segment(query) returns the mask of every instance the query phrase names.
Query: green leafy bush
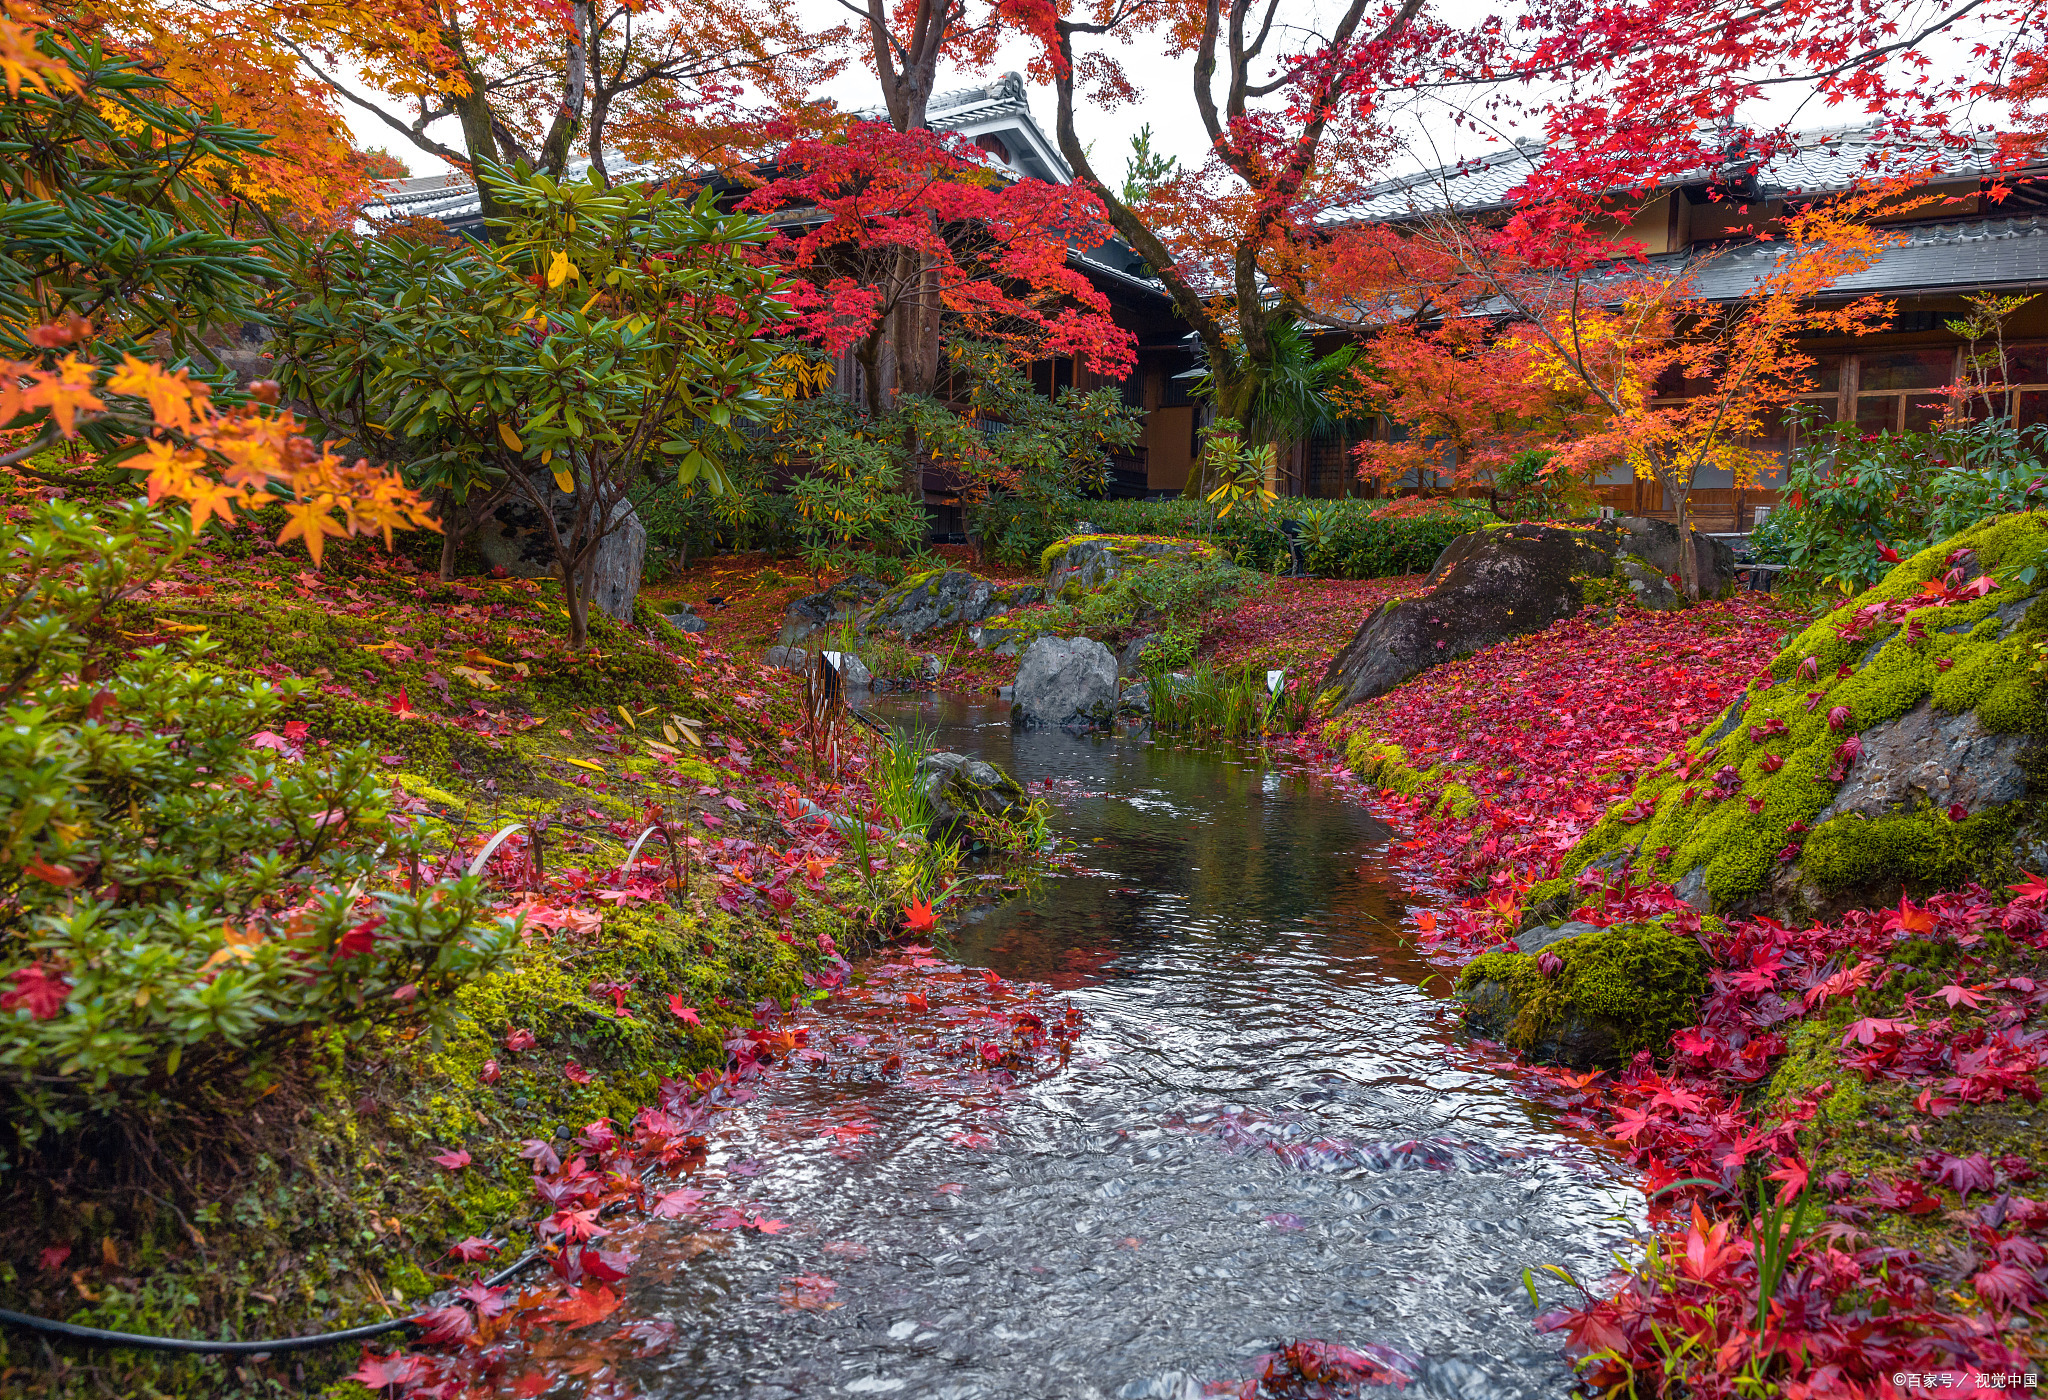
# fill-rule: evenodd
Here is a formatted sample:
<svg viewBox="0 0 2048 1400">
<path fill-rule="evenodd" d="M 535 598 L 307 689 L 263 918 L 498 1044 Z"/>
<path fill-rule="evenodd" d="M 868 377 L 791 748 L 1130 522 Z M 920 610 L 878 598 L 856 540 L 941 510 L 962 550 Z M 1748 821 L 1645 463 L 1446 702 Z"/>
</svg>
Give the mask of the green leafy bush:
<svg viewBox="0 0 2048 1400">
<path fill-rule="evenodd" d="M 1989 518 L 2038 506 L 2048 488 L 2048 425 L 2017 429 L 2007 419 L 1997 418 L 1908 433 L 1859 433 L 1852 424 L 1829 424 L 1811 435 L 1789 462 L 1780 501 L 1751 542 L 1761 557 L 1808 572 L 1819 581 L 1851 593 L 1877 583 L 1902 559 Z"/>
<path fill-rule="evenodd" d="M 477 881 L 430 883 L 412 895 L 386 886 L 415 839 L 393 810 L 372 749 L 323 753 L 279 713 L 307 683 L 253 684 L 208 669 L 205 640 L 126 653 L 108 614 L 182 556 L 194 537 L 185 518 L 138 503 L 100 515 L 62 503 L 40 507 L 6 552 L 0 632 L 0 811 L 0 890 L 0 1065 L 12 1094 L 5 1111 L 17 1150 L 96 1116 L 151 1112 L 169 1105 L 225 1107 L 275 1069 L 280 1050 L 315 1027 L 355 1034 L 378 1023 L 435 1020 L 453 990 L 503 958 L 517 937 L 511 924 L 485 920 Z"/>
<path fill-rule="evenodd" d="M 815 570 L 850 570 L 860 567 L 867 555 L 877 553 L 896 558 L 917 551 L 928 527 L 921 501 L 904 492 L 901 472 L 889 445 L 857 431 L 832 426 L 808 447 L 814 469 L 794 482 L 790 492 L 807 563 Z"/>
<path fill-rule="evenodd" d="M 1212 539 L 1239 565 L 1267 572 L 1283 571 L 1291 562 L 1287 539 L 1278 527 L 1285 520 L 1301 521 L 1308 571 L 1322 577 L 1360 579 L 1392 576 L 1426 571 L 1450 541 L 1495 519 L 1483 503 L 1472 501 L 1400 502 L 1282 498 L 1263 517 L 1247 512 L 1215 521 L 1207 504 L 1176 497 L 1163 500 L 1082 502 L 1075 508 L 1102 532 Z"/>
</svg>

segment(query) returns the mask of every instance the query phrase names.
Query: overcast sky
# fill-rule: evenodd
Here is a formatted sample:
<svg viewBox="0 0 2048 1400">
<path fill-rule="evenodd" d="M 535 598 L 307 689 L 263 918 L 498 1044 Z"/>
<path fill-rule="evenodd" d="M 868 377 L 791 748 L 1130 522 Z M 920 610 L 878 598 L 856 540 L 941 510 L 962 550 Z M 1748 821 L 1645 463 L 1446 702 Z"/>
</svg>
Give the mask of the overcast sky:
<svg viewBox="0 0 2048 1400">
<path fill-rule="evenodd" d="M 1114 110 L 1087 108 L 1078 123 L 1098 173 L 1110 181 L 1121 177 L 1131 139 L 1146 122 L 1152 126 L 1154 149 L 1191 163 L 1201 160 L 1208 144 L 1191 94 L 1191 57 L 1168 58 L 1154 42 L 1110 46 L 1141 93 L 1141 102 Z M 1498 144 L 1497 136 L 1458 128 L 1444 108 L 1426 104 L 1400 116 L 1398 125 L 1409 143 L 1409 159 L 1395 161 L 1389 174 L 1465 158 Z M 1775 122 L 1791 119 L 1803 130 L 1854 124 L 1860 114 L 1846 109 L 1827 109 L 1809 94 L 1786 87 L 1755 110 L 1753 120 Z M 352 109 L 351 122 L 359 144 L 389 148 L 418 175 L 438 173 L 446 164 L 413 148 L 368 114 Z M 818 92 L 849 109 L 879 108 L 879 92 L 871 71 L 857 60 Z M 986 75 L 947 71 L 939 83 L 941 92 L 985 81 L 996 72 L 1025 69 L 1029 46 L 1012 41 Z M 821 30 L 849 16 L 834 0 L 797 0 L 801 15 Z M 1435 10 L 1448 19 L 1471 21 L 1500 6 L 1487 0 L 1439 0 Z M 1029 88 L 1033 115 L 1051 138 L 1055 104 L 1049 84 Z M 433 134 L 450 145 L 460 142 L 453 120 L 438 125 Z M 1328 0 L 1306 0 L 1288 9 L 1312 17 Z M 1937 63 L 1944 68 L 1960 61 L 1954 45 L 1937 54 Z"/>
</svg>

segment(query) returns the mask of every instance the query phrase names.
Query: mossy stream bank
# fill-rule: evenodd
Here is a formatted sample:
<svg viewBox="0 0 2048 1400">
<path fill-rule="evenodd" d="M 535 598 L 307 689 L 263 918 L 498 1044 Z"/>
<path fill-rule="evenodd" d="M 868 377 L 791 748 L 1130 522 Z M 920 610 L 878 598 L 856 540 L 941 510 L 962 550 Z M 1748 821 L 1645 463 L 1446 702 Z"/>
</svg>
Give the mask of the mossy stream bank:
<svg viewBox="0 0 2048 1400">
<path fill-rule="evenodd" d="M 524 1141 L 564 1142 L 605 1117 L 623 1129 L 662 1085 L 726 1064 L 725 1037 L 768 998 L 788 1006 L 909 899 L 918 847 L 878 842 L 872 879 L 834 862 L 792 880 L 778 853 L 796 844 L 777 810 L 794 785 L 829 807 L 862 792 L 810 773 L 788 679 L 703 647 L 643 608 L 631 627 L 596 619 L 591 650 L 571 654 L 552 587 L 518 580 L 437 583 L 402 559 L 355 547 L 332 549 L 324 572 L 242 530 L 225 537 L 153 596 L 123 605 L 113 623 L 133 647 L 208 639 L 217 647 L 198 661 L 238 684 L 300 676 L 318 684 L 289 710 L 280 741 L 305 749 L 367 744 L 389 771 L 395 797 L 451 871 L 466 866 L 493 831 L 521 822 L 493 863 L 502 910 L 524 914 L 525 941 L 502 967 L 460 990 L 444 1029 L 422 1017 L 351 1043 L 338 1032 L 312 1032 L 244 1083 L 220 1085 L 212 1114 L 112 1125 L 8 1163 L 0 1188 L 0 1305 L 31 1314 L 158 1336 L 276 1338 L 399 1316 L 481 1267 L 450 1256 L 450 1245 L 473 1237 L 495 1242 L 498 1264 L 522 1251 L 536 1206 Z M 360 1360 L 359 1349 L 233 1362 L 42 1345 L 19 1332 L 0 1332 L 0 1392 L 60 1395 L 241 1396 L 303 1394 L 337 1380 Z M 659 814 L 681 843 L 680 857 L 619 880 L 629 845 Z M 433 1158 L 465 1153 L 469 1164 L 453 1170 Z M 534 878 L 533 829 L 545 831 Z"/>
</svg>

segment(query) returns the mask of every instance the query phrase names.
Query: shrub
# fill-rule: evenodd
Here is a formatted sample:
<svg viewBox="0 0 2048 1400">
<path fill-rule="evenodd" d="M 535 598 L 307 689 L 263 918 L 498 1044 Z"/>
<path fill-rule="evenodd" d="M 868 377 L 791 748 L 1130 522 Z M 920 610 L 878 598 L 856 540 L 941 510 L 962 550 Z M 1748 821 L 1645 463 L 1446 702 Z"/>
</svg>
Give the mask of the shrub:
<svg viewBox="0 0 2048 1400">
<path fill-rule="evenodd" d="M 1104 532 L 1212 539 L 1240 566 L 1268 572 L 1284 571 L 1291 561 L 1287 537 L 1278 526 L 1287 519 L 1301 522 L 1308 571 L 1323 577 L 1357 579 L 1384 577 L 1427 571 L 1451 540 L 1496 519 L 1483 503 L 1474 501 L 1407 500 L 1393 501 L 1280 499 L 1262 516 L 1246 511 L 1215 521 L 1211 508 L 1200 502 L 1175 498 L 1155 501 L 1098 501 L 1078 503 L 1075 511 Z"/>
<path fill-rule="evenodd" d="M 97 1116 L 148 1112 L 169 1105 L 222 1105 L 272 1072 L 279 1049 L 316 1026 L 354 1035 L 377 1023 L 436 1020 L 449 993 L 508 953 L 516 930 L 484 919 L 478 883 L 453 880 L 404 895 L 382 887 L 393 858 L 410 853 L 414 838 L 393 813 L 374 753 L 365 747 L 322 755 L 280 712 L 308 683 L 250 684 L 209 670 L 204 640 L 125 654 L 108 610 L 161 575 L 193 542 L 189 523 L 138 502 L 102 517 L 63 503 L 40 507 L 6 553 L 5 625 L 0 627 L 0 806 L 12 815 L 0 836 L 0 969 L 0 1059 L 13 1093 L 6 1113 L 18 1148 Z"/>
<path fill-rule="evenodd" d="M 1831 424 L 1814 433 L 1789 461 L 1781 505 L 1770 514 L 1755 545 L 1764 556 L 1812 573 L 1822 581 L 1852 593 L 1880 581 L 1899 560 L 1992 517 L 2039 505 L 2048 481 L 2043 455 L 2048 449 L 2048 425 L 2018 429 L 2003 418 L 1941 426 L 1929 432 L 1859 433 L 1852 424 Z"/>
</svg>

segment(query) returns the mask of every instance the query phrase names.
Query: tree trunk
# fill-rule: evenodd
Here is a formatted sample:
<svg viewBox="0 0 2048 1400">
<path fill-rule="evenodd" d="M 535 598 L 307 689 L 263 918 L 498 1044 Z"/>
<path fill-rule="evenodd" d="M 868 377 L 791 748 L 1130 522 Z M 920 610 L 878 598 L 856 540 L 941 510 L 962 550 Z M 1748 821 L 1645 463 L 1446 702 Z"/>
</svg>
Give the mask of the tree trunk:
<svg viewBox="0 0 2048 1400">
<path fill-rule="evenodd" d="M 1700 586 L 1697 553 L 1692 535 L 1688 491 L 1674 482 L 1670 489 L 1675 503 L 1675 518 L 1679 534 L 1679 553 L 1681 590 L 1688 602 L 1697 602 L 1700 597 Z"/>
<path fill-rule="evenodd" d="M 441 521 L 443 538 L 439 564 L 438 577 L 440 582 L 451 582 L 455 577 L 455 561 L 460 539 L 465 531 L 455 518 L 456 511 L 448 491 L 439 492 L 439 516 Z"/>
<path fill-rule="evenodd" d="M 567 551 L 557 550 L 557 572 L 563 587 L 563 597 L 570 624 L 569 647 L 573 650 L 580 650 L 589 644 L 589 601 L 581 577 L 587 570 L 572 563 Z"/>
<path fill-rule="evenodd" d="M 570 33 L 566 40 L 566 68 L 564 93 L 540 154 L 540 167 L 553 178 L 561 179 L 582 120 L 586 95 L 589 60 L 587 41 L 592 27 L 593 9 L 590 0 L 576 0 L 570 7 Z"/>
</svg>

